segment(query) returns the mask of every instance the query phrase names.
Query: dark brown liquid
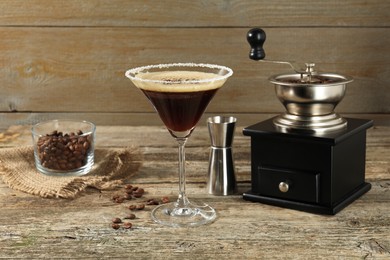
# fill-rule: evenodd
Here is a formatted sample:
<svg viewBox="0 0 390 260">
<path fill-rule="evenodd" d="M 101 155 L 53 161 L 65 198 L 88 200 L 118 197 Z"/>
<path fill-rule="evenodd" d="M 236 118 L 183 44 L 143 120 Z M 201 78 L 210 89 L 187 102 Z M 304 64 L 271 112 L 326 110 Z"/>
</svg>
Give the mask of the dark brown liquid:
<svg viewBox="0 0 390 260">
<path fill-rule="evenodd" d="M 160 92 L 141 89 L 152 103 L 157 111 L 160 117 L 168 129 L 179 132 L 191 130 L 196 125 L 206 108 L 218 89 L 218 88 L 215 89 L 192 92 Z"/>
</svg>

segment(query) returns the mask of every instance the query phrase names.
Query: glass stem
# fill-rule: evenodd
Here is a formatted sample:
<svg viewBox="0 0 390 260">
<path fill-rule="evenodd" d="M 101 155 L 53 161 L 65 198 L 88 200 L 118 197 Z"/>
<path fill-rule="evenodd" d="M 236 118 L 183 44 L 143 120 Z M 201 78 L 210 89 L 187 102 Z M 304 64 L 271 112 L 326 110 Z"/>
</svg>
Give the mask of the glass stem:
<svg viewBox="0 0 390 260">
<path fill-rule="evenodd" d="M 186 173 L 185 168 L 185 146 L 187 139 L 188 138 L 178 138 L 176 139 L 179 145 L 178 149 L 179 155 L 179 193 L 177 201 L 177 207 L 182 208 L 186 208 L 189 203 L 189 202 L 186 195 L 186 181 L 185 177 Z"/>
</svg>

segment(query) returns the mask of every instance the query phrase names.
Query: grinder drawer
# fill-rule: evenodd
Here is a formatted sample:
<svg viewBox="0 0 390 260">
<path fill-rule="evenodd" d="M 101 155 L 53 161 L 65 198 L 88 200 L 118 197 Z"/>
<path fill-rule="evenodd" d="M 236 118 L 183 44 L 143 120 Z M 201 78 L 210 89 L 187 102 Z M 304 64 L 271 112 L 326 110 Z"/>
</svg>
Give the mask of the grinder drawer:
<svg viewBox="0 0 390 260">
<path fill-rule="evenodd" d="M 306 172 L 268 167 L 264 167 L 260 166 L 258 169 L 259 176 L 258 181 L 258 190 L 261 195 L 276 197 L 299 201 L 314 203 L 319 203 L 319 189 L 320 173 Z"/>
</svg>

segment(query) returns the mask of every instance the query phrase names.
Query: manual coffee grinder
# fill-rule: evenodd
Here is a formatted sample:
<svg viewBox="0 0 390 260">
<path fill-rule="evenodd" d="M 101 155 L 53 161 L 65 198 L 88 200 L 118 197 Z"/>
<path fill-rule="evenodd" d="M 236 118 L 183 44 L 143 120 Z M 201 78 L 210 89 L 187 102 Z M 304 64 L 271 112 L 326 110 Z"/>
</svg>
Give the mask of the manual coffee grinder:
<svg viewBox="0 0 390 260">
<path fill-rule="evenodd" d="M 366 130 L 374 124 L 371 120 L 344 118 L 334 112 L 334 109 L 344 96 L 347 83 L 351 82 L 353 78 L 331 73 L 320 73 L 314 69 L 315 64 L 307 63 L 305 69 L 301 69 L 291 62 L 266 60 L 263 46 L 266 36 L 262 29 L 254 28 L 248 32 L 247 39 L 251 47 L 250 58 L 257 61 L 287 64 L 295 71 L 291 73 L 270 76 L 269 81 L 274 84 L 276 95 L 287 111 L 283 114 L 248 127 L 243 130 L 243 134 L 251 137 L 251 190 L 243 194 L 243 198 L 247 200 L 314 213 L 334 215 L 370 189 L 371 185 L 365 181 Z"/>
</svg>

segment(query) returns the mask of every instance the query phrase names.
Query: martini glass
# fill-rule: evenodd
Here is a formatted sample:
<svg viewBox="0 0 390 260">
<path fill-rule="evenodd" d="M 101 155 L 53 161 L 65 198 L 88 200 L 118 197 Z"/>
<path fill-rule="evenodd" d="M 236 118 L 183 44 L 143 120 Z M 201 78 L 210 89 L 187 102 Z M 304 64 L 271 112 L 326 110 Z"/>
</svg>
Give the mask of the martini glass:
<svg viewBox="0 0 390 260">
<path fill-rule="evenodd" d="M 207 106 L 218 90 L 233 73 L 230 68 L 223 66 L 208 64 L 180 63 L 172 63 L 170 64 L 163 64 L 140 67 L 126 71 L 126 75 L 133 83 L 137 87 L 142 91 L 152 104 L 170 133 L 176 140 L 178 144 L 179 158 L 179 192 L 177 201 L 157 206 L 152 212 L 152 217 L 155 222 L 165 225 L 179 227 L 197 226 L 209 223 L 215 220 L 216 216 L 216 211 L 210 206 L 206 204 L 195 204 L 189 201 L 186 194 L 185 165 L 185 144 L 193 131 L 197 123 L 203 114 Z"/>
</svg>

